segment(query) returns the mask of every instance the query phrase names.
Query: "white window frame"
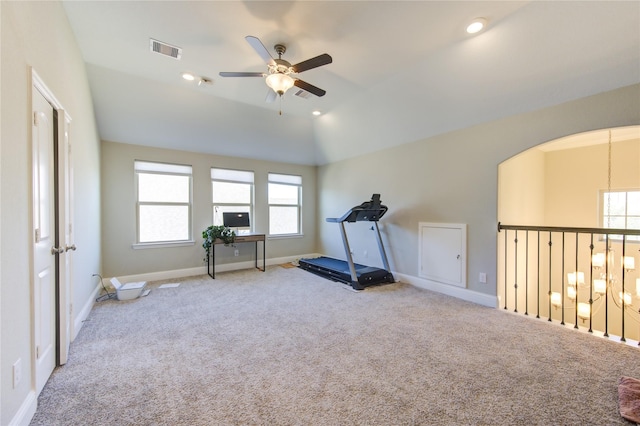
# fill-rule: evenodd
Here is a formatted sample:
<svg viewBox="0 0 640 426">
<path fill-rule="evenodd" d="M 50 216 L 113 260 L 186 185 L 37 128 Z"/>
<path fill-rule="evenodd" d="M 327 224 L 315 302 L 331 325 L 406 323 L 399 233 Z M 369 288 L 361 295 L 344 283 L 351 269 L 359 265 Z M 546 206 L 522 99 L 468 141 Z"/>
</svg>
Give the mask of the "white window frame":
<svg viewBox="0 0 640 426">
<path fill-rule="evenodd" d="M 193 185 L 192 166 L 179 164 L 148 161 L 144 160 L 134 160 L 135 187 L 136 207 L 136 243 L 132 245 L 134 249 L 145 248 L 173 247 L 183 245 L 192 245 L 195 243 L 193 239 L 192 221 Z M 160 241 L 140 241 L 140 207 L 145 205 L 158 206 L 186 206 L 188 209 L 188 234 L 187 239 Z M 187 176 L 189 179 L 189 202 L 155 202 L 149 201 L 141 202 L 139 199 L 139 176 L 141 173 L 146 174 L 154 174 L 172 176 Z"/>
<path fill-rule="evenodd" d="M 255 171 L 230 169 L 215 167 L 211 167 L 211 199 L 212 203 L 211 212 L 211 223 L 215 225 L 215 210 L 217 206 L 223 207 L 228 206 L 244 206 L 248 207 L 250 222 L 250 232 L 253 232 L 254 228 L 254 204 L 255 182 Z M 215 181 L 219 182 L 243 184 L 249 184 L 250 188 L 250 199 L 249 203 L 221 203 L 213 201 L 213 186 Z"/>
<path fill-rule="evenodd" d="M 287 185 L 297 187 L 298 195 L 298 205 L 288 204 L 283 204 L 271 203 L 269 194 L 267 194 L 269 218 L 268 222 L 269 234 L 270 237 L 295 237 L 303 235 L 302 230 L 302 176 L 289 174 L 275 173 L 268 173 L 268 192 L 270 188 L 270 184 Z M 297 207 L 297 231 L 292 233 L 278 234 L 271 234 L 271 207 Z"/>
<path fill-rule="evenodd" d="M 640 189 L 636 188 L 635 189 L 615 190 L 600 190 L 600 212 L 599 216 L 601 227 L 606 229 L 609 222 L 608 220 L 609 216 L 608 212 L 605 207 L 606 203 L 606 198 L 609 193 L 625 193 L 625 210 L 624 215 L 611 215 L 611 217 L 617 217 L 624 218 L 624 225 L 622 228 L 618 227 L 612 227 L 618 229 L 636 229 L 628 227 L 628 219 L 631 217 L 635 218 L 639 216 L 635 215 L 630 215 L 628 212 L 628 197 L 629 193 L 640 193 Z M 640 243 L 640 237 L 631 235 L 632 236 L 627 236 L 626 241 L 630 243 Z M 622 241 L 622 235 L 617 235 L 609 234 L 609 240 L 618 241 Z"/>
</svg>

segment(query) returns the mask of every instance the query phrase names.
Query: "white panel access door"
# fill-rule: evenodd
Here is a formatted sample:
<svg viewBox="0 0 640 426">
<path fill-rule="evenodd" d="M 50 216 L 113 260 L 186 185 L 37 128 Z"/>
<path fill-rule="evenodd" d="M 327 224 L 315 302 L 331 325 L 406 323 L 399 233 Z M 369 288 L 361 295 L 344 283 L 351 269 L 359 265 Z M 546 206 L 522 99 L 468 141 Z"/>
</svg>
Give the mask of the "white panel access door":
<svg viewBox="0 0 640 426">
<path fill-rule="evenodd" d="M 54 141 L 54 109 L 34 86 L 32 96 L 32 130 L 32 157 L 33 208 L 34 266 L 33 290 L 35 380 L 36 391 L 39 395 L 56 365 L 56 266 L 60 250 L 56 245 L 55 236 Z"/>
<path fill-rule="evenodd" d="M 430 223 L 420 222 L 419 227 L 419 273 L 421 277 L 438 282 L 466 288 L 466 224 Z"/>
</svg>

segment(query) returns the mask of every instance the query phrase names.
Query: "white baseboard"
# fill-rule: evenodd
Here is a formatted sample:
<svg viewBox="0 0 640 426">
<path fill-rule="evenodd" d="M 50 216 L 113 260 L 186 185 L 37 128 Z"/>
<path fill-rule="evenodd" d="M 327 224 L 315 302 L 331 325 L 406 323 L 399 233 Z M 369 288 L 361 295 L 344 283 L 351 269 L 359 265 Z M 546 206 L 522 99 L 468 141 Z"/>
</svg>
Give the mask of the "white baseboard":
<svg viewBox="0 0 640 426">
<path fill-rule="evenodd" d="M 123 283 L 135 281 L 156 281 L 181 278 L 193 276 L 203 275 L 207 274 L 207 266 L 198 267 L 174 270 L 161 271 L 122 276 L 117 277 Z M 226 272 L 238 270 L 255 268 L 255 260 L 245 261 L 221 264 L 217 264 L 215 268 L 216 273 Z M 296 262 L 301 258 L 318 257 L 320 254 L 309 254 L 266 259 L 266 265 L 269 266 L 292 262 Z M 104 278 L 103 282 L 106 287 L 111 288 L 110 278 Z M 261 266 L 261 259 L 258 259 L 258 266 Z"/>
<path fill-rule="evenodd" d="M 444 294 L 464 300 L 479 304 L 485 306 L 494 308 L 498 307 L 498 300 L 496 296 L 489 295 L 470 290 L 463 288 L 445 284 L 409 275 L 393 272 L 394 276 L 395 277 L 400 279 L 400 281 L 408 283 L 417 287 Z"/>
<path fill-rule="evenodd" d="M 473 291 L 463 288 L 457 287 L 396 272 L 393 272 L 394 276 L 401 281 L 415 286 L 447 295 L 482 305 L 494 308 L 498 306 L 497 297 Z M 132 275 L 118 276 L 121 282 L 144 281 L 156 281 L 181 278 L 207 274 L 207 266 L 173 270 L 159 271 Z M 221 264 L 216 265 L 216 273 L 226 272 L 244 269 L 250 269 L 255 267 L 254 260 Z M 316 253 L 266 259 L 267 266 L 277 265 L 292 262 L 296 262 L 302 258 L 314 258 L 322 255 Z M 104 285 L 111 288 L 110 278 L 104 278 Z"/>
<path fill-rule="evenodd" d="M 95 301 L 101 291 L 102 287 L 98 284 L 94 289 L 85 304 L 82 308 L 77 314 L 73 320 L 74 324 L 72 332 L 71 341 L 75 340 L 80 330 L 88 316 L 91 310 L 95 303 Z"/>
<path fill-rule="evenodd" d="M 172 279 L 207 274 L 207 266 L 201 266 L 199 267 L 187 268 L 183 269 L 151 272 L 132 275 L 118 276 L 118 279 L 123 283 L 135 281 L 154 281 Z M 106 287 L 111 287 L 110 278 L 105 278 L 104 281 Z M 216 271 L 222 270 L 217 266 Z M 239 262 L 243 264 L 247 262 Z M 252 266 L 253 262 L 251 262 Z"/>
<path fill-rule="evenodd" d="M 306 258 L 313 258 L 321 256 L 320 254 L 316 253 L 312 253 L 310 254 L 306 254 L 294 256 L 290 256 L 271 259 L 267 259 L 267 265 L 278 265 L 291 262 L 296 263 L 301 259 Z"/>
<path fill-rule="evenodd" d="M 27 395 L 16 414 L 9 423 L 9 426 L 26 426 L 30 424 L 31 420 L 35 414 L 37 409 L 37 398 L 35 393 L 32 389 Z"/>
</svg>

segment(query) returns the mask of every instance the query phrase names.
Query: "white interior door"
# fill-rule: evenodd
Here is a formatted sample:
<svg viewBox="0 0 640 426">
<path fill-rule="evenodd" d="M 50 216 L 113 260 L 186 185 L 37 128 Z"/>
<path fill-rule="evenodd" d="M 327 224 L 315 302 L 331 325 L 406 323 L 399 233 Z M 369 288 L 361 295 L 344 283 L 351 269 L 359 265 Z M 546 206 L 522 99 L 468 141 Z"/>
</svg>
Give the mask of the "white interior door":
<svg viewBox="0 0 640 426">
<path fill-rule="evenodd" d="M 34 274 L 33 279 L 34 336 L 35 382 L 36 390 L 39 394 L 56 365 L 56 266 L 60 249 L 56 246 L 55 235 L 54 139 L 54 117 L 53 108 L 34 86 L 32 93 L 33 133 L 32 147 L 33 159 L 32 167 L 33 197 Z"/>
</svg>

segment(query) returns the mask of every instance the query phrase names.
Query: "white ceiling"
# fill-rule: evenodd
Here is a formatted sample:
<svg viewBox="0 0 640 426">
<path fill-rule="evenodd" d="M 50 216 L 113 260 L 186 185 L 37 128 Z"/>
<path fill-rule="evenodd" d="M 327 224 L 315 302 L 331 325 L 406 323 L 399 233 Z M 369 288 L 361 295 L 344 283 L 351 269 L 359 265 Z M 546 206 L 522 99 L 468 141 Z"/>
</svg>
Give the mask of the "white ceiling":
<svg viewBox="0 0 640 426">
<path fill-rule="evenodd" d="M 640 2 L 636 1 L 522 1 L 290 1 L 63 1 L 86 64 L 100 135 L 105 140 L 215 154 L 306 164 L 324 164 L 516 114 L 529 111 L 640 82 Z M 327 52 L 334 58 L 331 64 L 299 74 L 302 79 L 327 91 L 324 97 L 297 98 L 290 89 L 280 102 L 264 103 L 268 88 L 262 78 L 219 78 L 220 71 L 264 72 L 267 65 L 245 40 L 246 35 L 257 36 L 276 58 L 272 46 L 280 42 L 288 47 L 283 59 L 296 63 Z M 183 48 L 181 61 L 149 51 L 150 37 Z M 473 37 L 464 32 L 467 22 L 482 16 L 490 22 L 487 30 Z M 213 85 L 196 85 L 180 78 L 185 70 L 213 80 Z M 317 118 L 310 114 L 316 109 L 324 113 Z"/>
</svg>

